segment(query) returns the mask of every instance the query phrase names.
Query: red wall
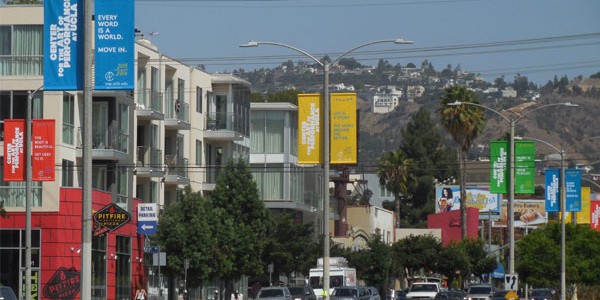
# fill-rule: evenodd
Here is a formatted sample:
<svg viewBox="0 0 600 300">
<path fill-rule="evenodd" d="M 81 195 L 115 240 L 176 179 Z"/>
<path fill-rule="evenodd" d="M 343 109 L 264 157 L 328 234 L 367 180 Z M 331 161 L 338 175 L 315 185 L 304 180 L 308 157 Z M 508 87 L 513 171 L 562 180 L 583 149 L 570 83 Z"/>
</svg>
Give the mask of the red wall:
<svg viewBox="0 0 600 300">
<path fill-rule="evenodd" d="M 442 244 L 445 246 L 453 242 L 457 242 L 462 239 L 460 210 L 452 210 L 452 211 L 435 214 L 430 214 L 428 217 L 428 229 L 437 228 L 441 229 L 442 239 Z M 479 210 L 475 208 L 467 208 L 467 238 L 478 238 Z"/>
<path fill-rule="evenodd" d="M 46 299 L 43 292 L 46 285 L 59 268 L 75 268 L 77 272 L 81 270 L 81 254 L 76 251 L 81 248 L 82 240 L 81 230 L 82 226 L 82 190 L 78 188 L 60 188 L 60 205 L 59 212 L 32 212 L 31 223 L 31 229 L 41 229 L 41 259 L 40 268 L 41 276 L 39 290 L 41 299 Z M 110 254 L 116 254 L 116 236 L 130 236 L 132 241 L 131 257 L 132 287 L 133 292 L 141 284 L 146 285 L 146 280 L 143 262 L 139 262 L 136 257 L 143 258 L 143 236 L 137 234 L 137 205 L 140 201 L 134 198 L 133 211 L 131 215 L 131 221 L 114 231 L 107 233 L 107 299 L 114 299 L 116 279 L 116 260 Z M 17 213 L 11 212 L 8 219 L 2 219 L 2 228 L 25 229 L 25 213 Z M 92 208 L 94 213 L 111 203 L 111 194 L 93 190 L 92 195 Z M 93 216 L 88 216 L 91 222 Z"/>
</svg>

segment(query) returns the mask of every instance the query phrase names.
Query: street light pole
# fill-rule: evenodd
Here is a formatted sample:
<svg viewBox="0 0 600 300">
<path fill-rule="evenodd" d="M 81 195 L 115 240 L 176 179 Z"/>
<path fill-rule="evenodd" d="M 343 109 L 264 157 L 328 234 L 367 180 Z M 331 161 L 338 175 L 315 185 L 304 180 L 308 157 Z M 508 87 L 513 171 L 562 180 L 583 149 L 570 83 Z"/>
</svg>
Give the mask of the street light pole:
<svg viewBox="0 0 600 300">
<path fill-rule="evenodd" d="M 500 116 L 510 124 L 510 147 L 509 170 L 509 196 L 507 208 L 507 223 L 509 238 L 509 274 L 515 274 L 515 248 L 514 225 L 514 212 L 515 183 L 514 185 L 515 177 L 515 129 L 516 123 L 529 114 L 541 109 L 554 106 L 560 106 L 575 107 L 579 105 L 568 102 L 564 102 L 548 104 L 537 107 L 524 113 L 517 117 L 513 116 L 507 117 L 500 112 L 492 108 L 478 103 L 455 101 L 456 102 L 446 104 L 450 106 L 469 105 L 480 107 L 490 111 Z"/>
<path fill-rule="evenodd" d="M 308 57 L 322 67 L 324 76 L 323 89 L 323 132 L 322 136 L 323 154 L 322 152 L 323 160 L 323 234 L 323 291 L 327 297 L 329 293 L 329 267 L 330 245 L 329 210 L 329 183 L 330 161 L 329 153 L 330 149 L 329 115 L 330 111 L 329 86 L 329 78 L 330 66 L 335 64 L 342 58 L 352 52 L 359 49 L 370 45 L 382 43 L 411 44 L 415 42 L 400 39 L 390 39 L 373 41 L 359 45 L 343 53 L 334 60 L 330 62 L 325 61 L 321 61 L 309 53 L 299 48 L 282 43 L 276 42 L 262 42 L 252 41 L 247 44 L 241 45 L 238 47 L 257 47 L 260 45 L 267 45 L 278 46 L 290 49 L 300 53 Z"/>
</svg>

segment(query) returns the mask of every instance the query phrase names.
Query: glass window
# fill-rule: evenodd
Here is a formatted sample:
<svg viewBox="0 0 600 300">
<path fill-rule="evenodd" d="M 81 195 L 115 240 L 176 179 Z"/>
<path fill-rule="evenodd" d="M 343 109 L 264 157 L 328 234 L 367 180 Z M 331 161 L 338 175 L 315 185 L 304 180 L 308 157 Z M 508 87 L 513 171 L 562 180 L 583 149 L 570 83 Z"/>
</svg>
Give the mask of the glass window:
<svg viewBox="0 0 600 300">
<path fill-rule="evenodd" d="M 27 103 L 29 92 L 27 91 L 0 91 L 0 140 L 3 140 L 4 136 L 4 119 L 26 119 L 27 115 Z M 32 111 L 32 116 L 34 119 L 43 118 L 42 109 L 43 95 L 40 91 L 33 96 Z"/>
<path fill-rule="evenodd" d="M 26 181 L 4 181 L 4 164 L 0 162 L 0 199 L 4 201 L 4 207 L 25 207 L 26 197 Z M 38 181 L 33 181 L 31 186 L 32 190 L 32 207 L 42 207 L 42 182 Z"/>
<path fill-rule="evenodd" d="M 203 112 L 203 107 L 202 109 L 203 101 L 203 89 L 199 87 L 196 87 L 196 112 L 201 113 Z"/>
<path fill-rule="evenodd" d="M 274 111 L 270 112 L 267 112 L 266 119 L 265 147 L 265 153 L 283 153 L 284 143 L 284 127 L 285 113 L 278 111 Z"/>
<path fill-rule="evenodd" d="M 126 167 L 117 167 L 117 203 L 122 209 L 128 210 L 128 178 L 129 180 L 127 169 Z"/>
<path fill-rule="evenodd" d="M 74 133 L 75 125 L 74 106 L 75 108 L 74 99 L 74 95 L 65 93 L 63 96 L 63 113 L 62 120 L 63 118 L 62 131 L 62 142 L 66 144 L 73 145 L 74 143 Z"/>
<path fill-rule="evenodd" d="M 116 254 L 114 258 L 116 261 L 116 299 L 128 299 L 131 294 L 131 285 L 132 285 L 130 272 L 131 250 L 130 243 L 131 245 L 130 237 L 124 236 L 116 236 Z"/>
<path fill-rule="evenodd" d="M 24 229 L 0 229 L 0 254 L 0 270 L 2 285 L 10 286 L 18 296 L 21 287 L 23 287 L 19 282 L 19 278 L 18 274 L 20 270 L 24 279 L 25 274 L 26 246 L 25 239 L 26 233 Z M 38 276 L 40 265 L 40 247 L 41 231 L 38 229 L 31 229 L 31 243 L 32 247 L 31 252 L 32 272 L 32 276 Z"/>
<path fill-rule="evenodd" d="M 107 183 L 107 166 L 105 165 L 93 165 L 92 168 L 92 188 L 97 189 L 104 191 L 107 191 L 108 188 Z"/>
<path fill-rule="evenodd" d="M 92 299 L 97 300 L 101 300 L 106 299 L 106 275 L 107 249 L 106 234 L 101 236 L 96 236 L 92 237 L 92 278 L 92 289 L 91 293 Z"/>
<path fill-rule="evenodd" d="M 266 113 L 263 111 L 256 111 L 252 113 L 251 122 L 251 132 L 250 136 L 251 148 L 250 146 L 251 153 L 264 153 L 265 151 L 264 149 L 265 139 Z"/>
<path fill-rule="evenodd" d="M 0 26 L 0 75 L 11 76 L 31 76 L 42 75 L 43 51 L 43 25 L 14 25 L 12 26 Z"/>
<path fill-rule="evenodd" d="M 117 149 L 123 152 L 128 153 L 129 127 L 129 106 L 124 104 L 119 104 L 118 127 L 119 125 L 117 136 L 118 134 L 118 142 Z"/>
<path fill-rule="evenodd" d="M 283 199 L 283 176 L 284 174 L 282 166 L 279 164 L 267 164 L 262 167 L 254 168 L 252 173 L 256 182 L 260 197 L 265 201 L 272 200 L 279 200 Z"/>
<path fill-rule="evenodd" d="M 201 166 L 202 164 L 202 141 L 197 139 L 195 145 L 196 143 L 195 159 L 196 165 Z"/>
<path fill-rule="evenodd" d="M 179 100 L 181 104 L 186 103 L 185 100 L 185 80 L 182 79 L 178 79 L 178 87 L 177 85 L 178 91 L 177 89 L 178 95 L 178 100 Z"/>
<path fill-rule="evenodd" d="M 72 161 L 63 159 L 62 162 L 62 186 L 65 187 L 73 187 L 74 175 L 74 162 Z"/>
</svg>

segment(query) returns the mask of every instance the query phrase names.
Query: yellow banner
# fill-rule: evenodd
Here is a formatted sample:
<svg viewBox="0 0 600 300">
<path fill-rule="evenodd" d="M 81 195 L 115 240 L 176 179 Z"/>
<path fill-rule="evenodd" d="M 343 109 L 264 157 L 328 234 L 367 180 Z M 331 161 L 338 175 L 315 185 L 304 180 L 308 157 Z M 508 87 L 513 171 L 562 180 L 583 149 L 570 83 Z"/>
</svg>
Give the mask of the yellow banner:
<svg viewBox="0 0 600 300">
<path fill-rule="evenodd" d="M 331 126 L 330 130 L 331 134 L 330 155 L 330 164 L 357 164 L 357 118 L 356 93 L 331 93 L 331 107 L 330 122 Z"/>
<path fill-rule="evenodd" d="M 298 164 L 318 164 L 322 163 L 321 135 L 322 129 L 321 98 L 320 94 L 298 94 Z"/>
<path fill-rule="evenodd" d="M 591 192 L 590 187 L 583 187 L 582 185 L 581 190 L 581 211 L 576 213 L 576 217 L 578 225 L 579 224 L 590 224 L 590 198 Z"/>
</svg>

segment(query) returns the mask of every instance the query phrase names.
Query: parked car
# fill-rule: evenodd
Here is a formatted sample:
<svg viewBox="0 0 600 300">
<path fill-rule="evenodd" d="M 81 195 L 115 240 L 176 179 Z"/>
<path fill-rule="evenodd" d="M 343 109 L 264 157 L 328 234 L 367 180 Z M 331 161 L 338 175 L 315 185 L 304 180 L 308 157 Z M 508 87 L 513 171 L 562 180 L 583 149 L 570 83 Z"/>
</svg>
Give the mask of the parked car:
<svg viewBox="0 0 600 300">
<path fill-rule="evenodd" d="M 370 298 L 368 299 L 373 300 L 381 300 L 380 294 L 379 293 L 376 287 L 370 286 L 366 287 L 366 288 L 369 293 Z"/>
<path fill-rule="evenodd" d="M 509 290 L 498 290 L 493 293 L 492 300 L 505 300 L 506 298 L 506 294 L 511 291 Z M 516 291 L 515 292 L 518 296 L 518 292 Z"/>
<path fill-rule="evenodd" d="M 477 284 L 469 286 L 469 287 L 467 291 L 468 298 L 472 300 L 491 300 L 494 290 L 493 286 L 492 286 L 488 284 Z"/>
<path fill-rule="evenodd" d="M 289 290 L 292 296 L 293 300 L 316 300 L 317 298 L 313 289 L 309 286 L 296 286 L 294 287 L 288 287 Z"/>
<path fill-rule="evenodd" d="M 15 293 L 14 292 L 11 287 L 7 286 L 0 286 L 0 299 L 5 300 L 18 300 Z"/>
<path fill-rule="evenodd" d="M 293 300 L 290 292 L 288 288 L 286 287 L 279 286 L 277 287 L 264 287 L 260 290 L 258 294 L 257 299 L 273 300 Z"/>
<path fill-rule="evenodd" d="M 467 294 L 465 291 L 459 290 L 447 290 L 445 291 L 441 291 L 437 293 L 434 299 L 461 300 L 467 300 Z"/>
<path fill-rule="evenodd" d="M 396 291 L 395 299 L 398 300 L 406 300 L 406 296 L 408 293 L 408 289 L 402 289 L 404 290 L 400 290 Z"/>
<path fill-rule="evenodd" d="M 369 300 L 370 298 L 369 293 L 365 287 L 355 286 L 347 286 L 343 287 L 335 287 L 331 294 L 330 300 Z"/>
<path fill-rule="evenodd" d="M 535 288 L 531 290 L 529 299 L 532 300 L 549 300 L 553 299 L 555 292 L 555 290 L 550 288 Z"/>
</svg>

